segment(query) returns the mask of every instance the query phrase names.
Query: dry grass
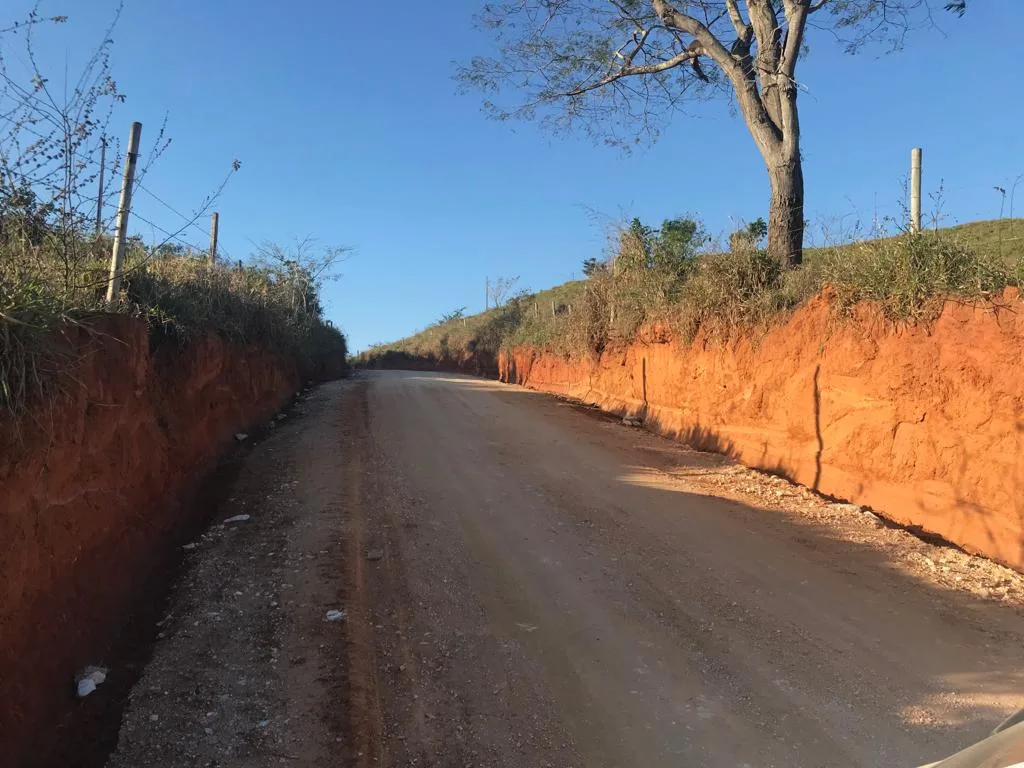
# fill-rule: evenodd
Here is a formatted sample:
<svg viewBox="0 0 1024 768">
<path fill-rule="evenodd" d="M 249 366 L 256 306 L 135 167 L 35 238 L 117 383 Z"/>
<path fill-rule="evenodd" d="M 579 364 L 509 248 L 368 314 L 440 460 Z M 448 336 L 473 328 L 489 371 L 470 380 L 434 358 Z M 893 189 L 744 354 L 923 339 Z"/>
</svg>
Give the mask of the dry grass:
<svg viewBox="0 0 1024 768">
<path fill-rule="evenodd" d="M 329 357 L 344 361 L 346 353 L 345 337 L 323 320 L 316 278 L 297 264 L 261 262 L 238 268 L 209 264 L 203 254 L 148 249 L 138 242 L 131 243 L 116 311 L 145 319 L 157 337 L 182 343 L 197 335 L 216 333 L 238 343 L 252 343 L 273 349 L 310 369 Z M 86 321 L 91 314 L 106 310 L 104 296 L 107 279 L 106 257 L 109 240 L 78 240 L 72 253 L 52 242 L 29 245 L 10 240 L 0 247 L 0 409 L 16 416 L 23 415 L 32 404 L 62 385 L 70 351 L 60 346 L 61 329 L 68 324 Z"/>
</svg>

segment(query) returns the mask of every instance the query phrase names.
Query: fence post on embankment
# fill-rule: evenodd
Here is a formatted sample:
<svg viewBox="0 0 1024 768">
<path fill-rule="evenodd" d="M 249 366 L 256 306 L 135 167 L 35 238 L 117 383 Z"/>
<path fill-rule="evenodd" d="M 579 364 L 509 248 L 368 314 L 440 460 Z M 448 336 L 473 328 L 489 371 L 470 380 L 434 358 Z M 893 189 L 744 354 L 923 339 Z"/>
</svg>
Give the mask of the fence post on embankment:
<svg viewBox="0 0 1024 768">
<path fill-rule="evenodd" d="M 916 233 L 921 231 L 921 182 L 922 160 L 922 150 L 919 146 L 912 149 L 911 160 L 910 195 L 910 231 Z"/>
<path fill-rule="evenodd" d="M 209 261 L 210 265 L 215 264 L 217 252 L 219 225 L 219 212 L 214 212 L 211 217 L 210 236 Z"/>
<path fill-rule="evenodd" d="M 116 229 L 111 260 L 109 280 L 106 297 L 107 308 L 111 310 L 116 307 L 119 293 L 129 215 L 142 126 L 140 122 L 133 122 L 131 130 L 117 216 Z"/>
</svg>

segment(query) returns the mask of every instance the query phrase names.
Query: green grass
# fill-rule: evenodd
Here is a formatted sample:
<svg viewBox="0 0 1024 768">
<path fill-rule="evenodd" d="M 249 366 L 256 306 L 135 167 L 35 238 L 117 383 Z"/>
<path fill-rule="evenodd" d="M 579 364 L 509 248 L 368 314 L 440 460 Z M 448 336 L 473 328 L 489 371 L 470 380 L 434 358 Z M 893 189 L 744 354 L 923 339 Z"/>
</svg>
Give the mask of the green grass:
<svg viewBox="0 0 1024 768">
<path fill-rule="evenodd" d="M 825 255 L 821 264 L 824 280 L 834 286 L 844 304 L 848 306 L 859 301 L 870 301 L 880 305 L 889 317 L 900 320 L 925 320 L 937 311 L 943 298 L 955 296 L 970 299 L 986 298 L 1007 286 L 1018 284 L 1018 261 L 999 253 L 992 240 L 984 240 L 980 247 L 971 238 L 972 231 L 961 229 L 937 233 L 926 233 L 852 245 Z"/>
<path fill-rule="evenodd" d="M 1009 268 L 1014 268 L 1024 250 L 1024 218 L 1016 218 L 973 222 L 938 229 L 926 228 L 924 234 L 937 234 L 955 239 L 968 247 L 980 257 L 1004 263 Z M 841 253 L 865 242 L 884 244 L 898 240 L 900 235 L 871 240 L 862 240 L 858 239 L 851 243 L 844 243 L 821 247 L 804 248 L 804 263 L 813 263 L 824 257 L 834 253 Z"/>
<path fill-rule="evenodd" d="M 982 301 L 1009 285 L 1020 285 L 1024 276 L 1024 219 L 975 222 L 945 229 L 806 250 L 802 267 L 782 271 L 763 252 L 752 249 L 699 255 L 685 270 L 668 273 L 654 269 L 608 271 L 517 299 L 498 309 L 432 326 L 408 338 L 372 348 L 357 360 L 364 364 L 391 352 L 429 360 L 454 360 L 476 352 L 494 356 L 503 348 L 526 345 L 572 355 L 600 353 L 608 345 L 631 341 L 642 327 L 660 323 L 671 329 L 678 341 L 687 342 L 701 332 L 711 335 L 728 335 L 742 328 L 763 327 L 779 322 L 830 283 L 836 290 L 843 308 L 860 301 L 874 301 L 893 321 L 926 322 L 949 296 Z"/>
</svg>

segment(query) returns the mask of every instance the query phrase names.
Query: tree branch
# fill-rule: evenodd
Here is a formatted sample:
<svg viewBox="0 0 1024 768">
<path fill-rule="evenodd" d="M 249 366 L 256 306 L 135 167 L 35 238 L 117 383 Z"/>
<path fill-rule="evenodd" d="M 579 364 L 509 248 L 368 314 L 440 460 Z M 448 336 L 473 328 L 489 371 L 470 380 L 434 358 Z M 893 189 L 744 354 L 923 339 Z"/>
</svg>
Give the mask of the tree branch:
<svg viewBox="0 0 1024 768">
<path fill-rule="evenodd" d="M 778 70 L 778 66 L 782 51 L 781 40 L 782 34 L 774 4 L 772 0 L 747 0 L 748 12 L 758 46 L 757 58 L 759 67 L 763 73 L 775 74 Z"/>
<path fill-rule="evenodd" d="M 755 63 L 758 78 L 761 84 L 762 99 L 769 116 L 776 127 L 781 133 L 783 126 L 781 95 L 779 91 L 779 73 L 782 55 L 782 33 L 775 6 L 775 0 L 747 0 L 748 11 L 757 44 L 757 50 Z"/>
<path fill-rule="evenodd" d="M 784 0 L 784 10 L 788 23 L 787 35 L 779 71 L 786 79 L 793 80 L 796 64 L 805 33 L 807 17 L 812 10 L 805 0 Z M 827 0 L 821 0 L 821 4 Z"/>
<path fill-rule="evenodd" d="M 624 57 L 625 65 L 631 67 L 636 56 L 643 48 L 651 32 L 651 29 L 638 29 L 639 37 L 634 33 L 635 46 L 633 50 L 629 55 Z"/>
<path fill-rule="evenodd" d="M 603 87 L 623 78 L 639 75 L 648 75 L 663 72 L 679 66 L 695 59 L 698 54 L 687 50 L 669 59 L 655 64 L 635 66 L 627 65 L 622 66 L 616 71 L 592 83 L 584 85 L 563 94 L 567 96 L 578 96 L 593 90 Z M 636 51 L 626 60 L 630 62 Z"/>
<path fill-rule="evenodd" d="M 732 84 L 745 119 L 759 148 L 765 157 L 778 146 L 782 138 L 782 121 L 778 111 L 773 115 L 768 108 L 764 98 L 759 91 L 754 71 L 732 55 L 710 29 L 691 16 L 677 11 L 664 0 L 651 0 L 655 11 L 666 26 L 690 34 L 701 47 L 700 53 L 710 56 L 724 72 Z M 756 25 L 753 33 L 758 36 L 759 50 L 762 44 Z M 749 11 L 751 5 L 756 0 L 747 0 Z M 767 2 L 770 0 L 757 0 L 757 2 Z"/>
<path fill-rule="evenodd" d="M 745 80 L 741 67 L 722 43 L 708 28 L 694 17 L 678 12 L 664 0 L 652 0 L 652 6 L 666 27 L 687 33 L 696 39 L 700 44 L 703 53 L 711 57 L 736 85 Z"/>
<path fill-rule="evenodd" d="M 731 21 L 739 39 L 745 43 L 749 43 L 752 32 L 750 25 L 745 22 L 737 5 L 736 0 L 726 0 L 726 7 Z"/>
</svg>

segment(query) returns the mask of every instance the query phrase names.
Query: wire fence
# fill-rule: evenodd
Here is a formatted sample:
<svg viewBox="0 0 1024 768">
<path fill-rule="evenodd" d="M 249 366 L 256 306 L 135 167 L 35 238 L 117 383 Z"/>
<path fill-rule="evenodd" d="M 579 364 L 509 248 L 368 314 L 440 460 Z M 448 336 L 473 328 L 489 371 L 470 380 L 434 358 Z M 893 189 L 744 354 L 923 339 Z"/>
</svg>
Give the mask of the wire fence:
<svg viewBox="0 0 1024 768">
<path fill-rule="evenodd" d="M 150 240 L 148 247 L 150 258 L 164 255 L 163 249 L 169 245 L 195 256 L 205 256 L 212 263 L 217 259 L 230 260 L 231 256 L 219 244 L 219 214 L 213 211 L 208 231 L 199 224 L 211 210 L 230 177 L 240 166 L 237 160 L 232 163 L 232 170 L 216 190 L 190 215 L 183 212 L 142 181 L 146 169 L 136 176 L 135 163 L 140 153 L 138 146 L 132 146 L 141 136 L 141 124 L 135 122 L 132 129 L 132 138 L 124 161 L 127 167 L 119 190 L 113 182 L 121 165 L 121 158 L 115 158 L 111 168 L 105 168 L 101 159 L 98 163 L 93 155 L 80 168 L 94 170 L 97 181 L 97 193 L 94 197 L 80 196 L 77 203 L 79 210 L 85 206 L 96 206 L 97 234 L 110 232 L 113 224 L 114 242 L 110 271 L 111 294 L 116 293 L 123 267 L 119 253 L 131 232 L 138 233 L 140 223 L 149 228 Z M 155 206 L 148 207 L 144 213 L 139 211 L 138 192 Z M 151 158 L 159 156 L 163 133 L 162 129 L 157 136 L 157 146 L 149 152 Z M 125 193 L 129 202 L 124 219 L 119 214 Z M 202 246 L 196 235 L 209 239 L 209 246 Z M 110 217 L 103 216 L 112 206 L 115 213 Z M 105 150 L 108 138 L 101 138 Z M 104 193 L 104 186 L 107 182 L 109 186 Z"/>
</svg>

